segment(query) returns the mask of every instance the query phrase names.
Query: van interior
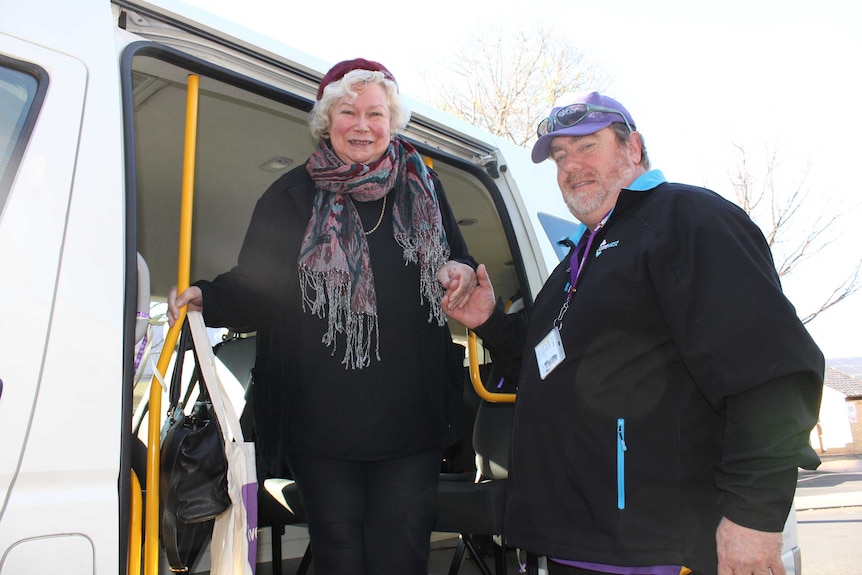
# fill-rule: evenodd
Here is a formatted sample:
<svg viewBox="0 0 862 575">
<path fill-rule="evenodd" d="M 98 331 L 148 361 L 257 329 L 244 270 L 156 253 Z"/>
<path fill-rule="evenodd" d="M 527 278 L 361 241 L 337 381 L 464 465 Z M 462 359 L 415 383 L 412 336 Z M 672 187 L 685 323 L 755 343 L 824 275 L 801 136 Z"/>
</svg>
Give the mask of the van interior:
<svg viewBox="0 0 862 575">
<path fill-rule="evenodd" d="M 177 284 L 178 250 L 189 74 L 195 74 L 200 80 L 193 176 L 193 207 L 190 280 L 210 279 L 234 266 L 256 201 L 276 178 L 305 162 L 315 145 L 306 121 L 313 102 L 235 72 L 228 71 L 153 45 L 142 45 L 130 59 L 128 95 L 126 100 L 128 154 L 134 153 L 134 173 L 130 173 L 129 217 L 137 238 L 137 250 L 149 270 L 151 302 L 165 302 L 170 287 Z M 466 143 L 449 146 L 417 139 L 412 123 L 406 133 L 438 174 L 473 257 L 487 266 L 497 294 L 505 300 L 521 291 L 517 262 L 501 215 L 494 180 L 465 153 Z M 463 343 L 466 338 L 466 328 L 450 320 L 453 339 Z M 475 157 L 488 152 L 479 148 L 468 151 Z"/>
</svg>

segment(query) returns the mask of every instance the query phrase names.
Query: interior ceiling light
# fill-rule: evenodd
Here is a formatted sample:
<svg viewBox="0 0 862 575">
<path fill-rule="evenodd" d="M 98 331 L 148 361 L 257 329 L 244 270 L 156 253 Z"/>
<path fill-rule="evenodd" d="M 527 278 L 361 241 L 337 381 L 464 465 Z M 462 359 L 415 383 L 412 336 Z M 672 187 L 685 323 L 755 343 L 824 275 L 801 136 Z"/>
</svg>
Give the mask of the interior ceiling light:
<svg viewBox="0 0 862 575">
<path fill-rule="evenodd" d="M 283 156 L 277 156 L 268 160 L 260 166 L 260 169 L 267 172 L 279 172 L 287 169 L 294 163 L 293 159 Z"/>
</svg>

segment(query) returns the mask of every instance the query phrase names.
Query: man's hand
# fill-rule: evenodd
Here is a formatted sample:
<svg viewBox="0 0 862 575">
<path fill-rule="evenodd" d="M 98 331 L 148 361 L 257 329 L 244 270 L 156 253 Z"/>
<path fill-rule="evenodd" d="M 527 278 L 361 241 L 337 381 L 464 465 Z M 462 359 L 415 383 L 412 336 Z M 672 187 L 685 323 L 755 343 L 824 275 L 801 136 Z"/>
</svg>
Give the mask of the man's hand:
<svg viewBox="0 0 862 575">
<path fill-rule="evenodd" d="M 733 522 L 725 517 L 721 521 L 717 529 L 716 536 L 718 560 L 718 575 L 787 575 L 781 559 L 782 539 L 782 533 L 764 532 L 744 527 Z"/>
<path fill-rule="evenodd" d="M 496 304 L 496 297 L 484 264 L 480 264 L 476 272 L 478 283 L 470 292 L 468 299 L 454 303 L 448 290 L 442 301 L 442 308 L 447 315 L 471 329 L 483 324 L 491 316 Z"/>
</svg>

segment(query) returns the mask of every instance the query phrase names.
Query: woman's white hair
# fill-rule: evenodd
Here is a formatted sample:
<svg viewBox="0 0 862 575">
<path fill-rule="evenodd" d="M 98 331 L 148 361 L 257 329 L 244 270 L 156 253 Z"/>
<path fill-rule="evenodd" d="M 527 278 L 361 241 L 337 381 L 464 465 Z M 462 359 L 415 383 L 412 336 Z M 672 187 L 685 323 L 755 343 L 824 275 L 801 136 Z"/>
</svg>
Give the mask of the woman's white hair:
<svg viewBox="0 0 862 575">
<path fill-rule="evenodd" d="M 406 126 L 410 118 L 411 112 L 401 101 L 396 83 L 386 78 L 382 72 L 357 69 L 349 72 L 342 78 L 326 86 L 320 99 L 315 103 L 310 115 L 309 124 L 312 135 L 316 140 L 328 136 L 331 123 L 331 113 L 334 106 L 342 97 L 349 96 L 354 98 L 358 95 L 356 88 L 361 85 L 378 84 L 384 88 L 388 101 L 390 116 L 390 129 L 392 138 Z"/>
</svg>

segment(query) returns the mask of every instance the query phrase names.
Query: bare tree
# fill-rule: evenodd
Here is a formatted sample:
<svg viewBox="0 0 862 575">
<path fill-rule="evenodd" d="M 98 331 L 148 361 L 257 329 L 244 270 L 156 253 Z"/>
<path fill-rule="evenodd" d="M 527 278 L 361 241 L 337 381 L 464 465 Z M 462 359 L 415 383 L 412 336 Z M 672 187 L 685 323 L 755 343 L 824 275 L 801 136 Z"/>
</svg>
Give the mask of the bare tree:
<svg viewBox="0 0 862 575">
<path fill-rule="evenodd" d="M 779 277 L 785 277 L 815 256 L 824 252 L 838 238 L 833 232 L 841 215 L 837 213 L 828 214 L 822 201 L 815 202 L 812 190 L 805 185 L 811 166 L 805 166 L 803 175 L 794 186 L 779 186 L 776 181 L 779 164 L 777 152 L 773 149 L 767 152 L 764 177 L 760 180 L 754 176 L 750 158 L 743 146 L 735 144 L 738 159 L 736 172 L 731 175 L 731 181 L 738 203 L 761 228 L 772 251 Z M 822 312 L 839 303 L 862 288 L 862 260 L 810 313 L 801 318 L 803 323 L 809 323 Z M 820 208 L 812 207 L 817 202 Z"/>
<path fill-rule="evenodd" d="M 506 30 L 499 24 L 478 29 L 456 48 L 451 67 L 441 66 L 430 76 L 424 75 L 429 100 L 440 109 L 523 147 L 528 147 L 536 140 L 536 124 L 559 97 L 567 92 L 590 90 L 604 91 L 608 82 L 606 75 L 598 65 L 590 63 L 585 55 L 571 44 L 566 36 L 544 26 L 523 22 L 518 30 Z M 806 185 L 809 167 L 794 186 L 776 184 L 778 157 L 774 150 L 767 154 L 764 178 L 758 180 L 744 147 L 735 145 L 739 160 L 730 180 L 738 203 L 762 229 L 772 251 L 780 277 L 784 277 L 829 248 L 836 238 L 834 233 L 840 214 L 830 215 L 821 201 L 818 208 L 813 206 L 815 195 Z M 823 312 L 862 289 L 862 260 L 802 321 L 807 324 Z"/>
<path fill-rule="evenodd" d="M 481 127 L 520 146 L 529 146 L 536 138 L 536 125 L 558 97 L 567 92 L 604 89 L 606 81 L 598 66 L 589 64 L 586 57 L 561 35 L 542 26 L 532 27 L 524 23 L 524 27 L 513 32 L 500 27 L 495 30 L 475 31 L 456 50 L 452 67 L 448 70 L 437 70 L 431 79 L 426 75 L 425 79 L 432 103 L 441 109 L 470 123 Z"/>
</svg>

